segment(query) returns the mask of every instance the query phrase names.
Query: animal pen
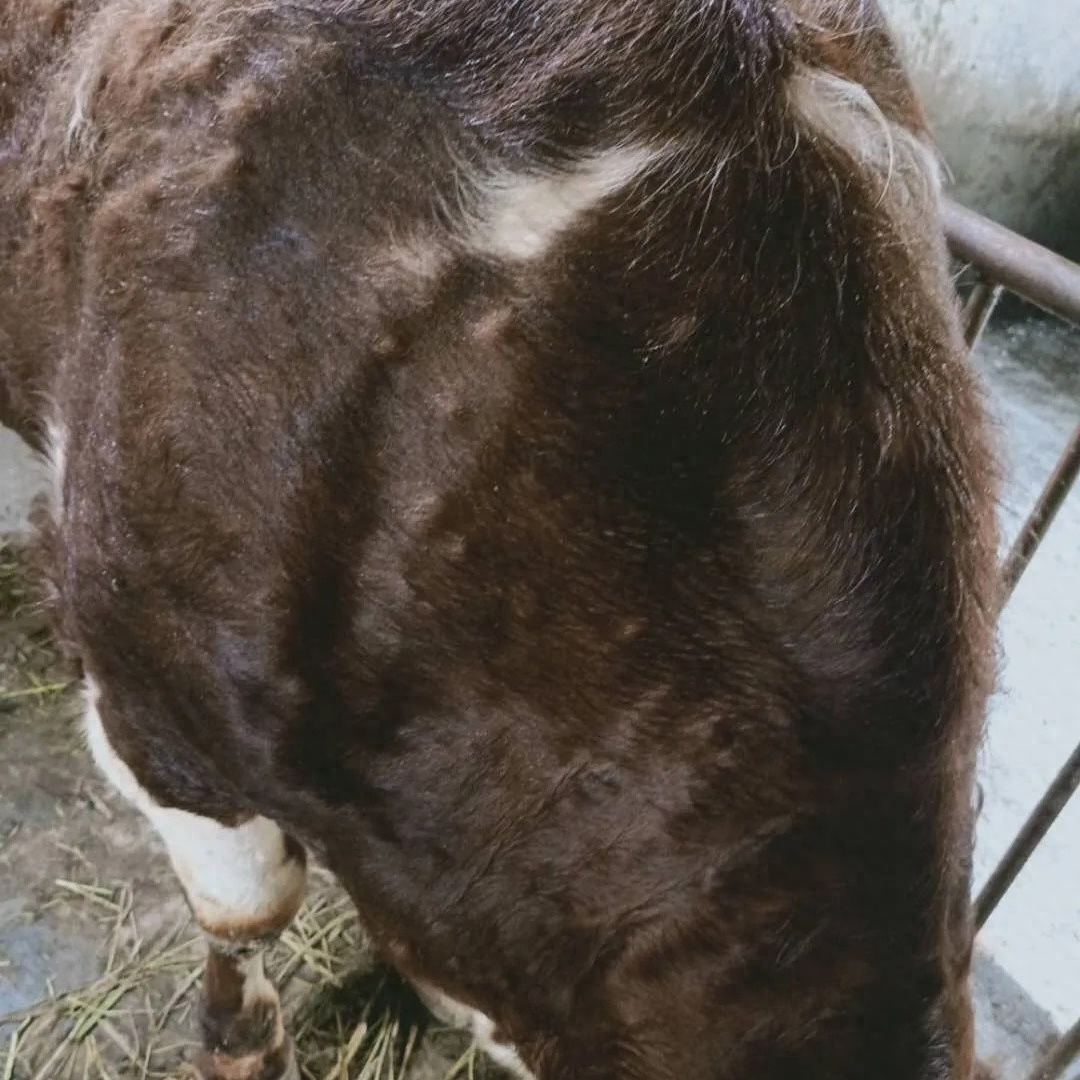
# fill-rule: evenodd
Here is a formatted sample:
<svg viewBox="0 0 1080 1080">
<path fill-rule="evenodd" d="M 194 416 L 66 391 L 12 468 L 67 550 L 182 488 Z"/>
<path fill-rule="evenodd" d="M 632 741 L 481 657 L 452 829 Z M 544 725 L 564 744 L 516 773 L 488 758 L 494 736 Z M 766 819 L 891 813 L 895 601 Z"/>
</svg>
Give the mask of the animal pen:
<svg viewBox="0 0 1080 1080">
<path fill-rule="evenodd" d="M 977 277 L 967 297 L 963 313 L 965 337 L 969 348 L 973 349 L 1001 297 L 1006 290 L 1067 321 L 1080 325 L 1080 267 L 967 209 L 949 201 L 945 208 L 946 233 L 954 257 L 972 269 Z M 1080 785 L 1080 744 L 1067 759 L 975 899 L 975 924 L 981 930 Z M 1080 422 L 1075 427 L 1058 462 L 1006 556 L 1003 567 L 1006 605 L 1080 473 Z M 1035 1066 L 1028 1080 L 1057 1080 L 1080 1053 L 1080 1018 Z"/>
</svg>

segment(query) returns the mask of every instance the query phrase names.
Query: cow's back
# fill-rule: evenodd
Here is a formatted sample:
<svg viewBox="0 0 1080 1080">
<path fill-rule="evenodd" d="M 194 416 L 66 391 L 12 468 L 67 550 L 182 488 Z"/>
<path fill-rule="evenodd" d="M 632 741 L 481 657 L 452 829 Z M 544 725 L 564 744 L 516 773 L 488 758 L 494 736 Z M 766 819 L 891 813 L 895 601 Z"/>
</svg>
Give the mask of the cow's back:
<svg viewBox="0 0 1080 1080">
<path fill-rule="evenodd" d="M 49 311 L 58 348 L 36 375 L 49 397 L 60 476 L 52 572 L 66 628 L 117 717 L 109 736 L 141 764 L 140 779 L 159 801 L 216 817 L 257 810 L 326 854 L 378 940 L 404 971 L 486 1011 L 542 1077 L 966 1077 L 971 766 L 989 679 L 993 570 L 992 481 L 978 400 L 962 358 L 936 210 L 936 183 L 915 107 L 879 28 L 851 36 L 846 8 L 799 12 L 759 1 L 642 3 L 138 5 L 110 0 L 82 21 L 26 151 L 22 195 L 49 210 L 21 241 L 19 286 Z"/>
</svg>

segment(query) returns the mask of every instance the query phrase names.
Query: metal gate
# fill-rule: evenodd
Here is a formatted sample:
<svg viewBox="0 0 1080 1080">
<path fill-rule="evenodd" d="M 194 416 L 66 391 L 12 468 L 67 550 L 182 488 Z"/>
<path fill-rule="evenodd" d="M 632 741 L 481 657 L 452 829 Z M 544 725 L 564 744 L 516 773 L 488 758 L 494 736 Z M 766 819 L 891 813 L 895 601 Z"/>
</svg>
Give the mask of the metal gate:
<svg viewBox="0 0 1080 1080">
<path fill-rule="evenodd" d="M 973 349 L 1005 289 L 1066 321 L 1080 326 L 1080 267 L 969 210 L 947 200 L 945 207 L 946 232 L 953 255 L 974 270 L 977 280 L 966 298 L 963 316 L 968 347 Z M 1080 785 L 1080 745 L 1076 746 L 974 901 L 976 926 L 982 928 Z M 1007 603 L 1080 473 L 1080 426 L 1078 422 L 1058 462 L 1005 559 L 1003 570 Z M 1080 1019 L 1038 1063 L 1027 1080 L 1057 1080 L 1080 1052 Z"/>
</svg>

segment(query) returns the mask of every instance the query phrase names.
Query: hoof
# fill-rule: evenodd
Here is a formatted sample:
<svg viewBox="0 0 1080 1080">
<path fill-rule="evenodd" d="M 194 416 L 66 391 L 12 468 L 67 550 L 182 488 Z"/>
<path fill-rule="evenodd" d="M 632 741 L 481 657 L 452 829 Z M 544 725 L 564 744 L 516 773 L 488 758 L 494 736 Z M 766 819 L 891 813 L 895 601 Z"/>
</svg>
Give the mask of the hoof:
<svg viewBox="0 0 1080 1080">
<path fill-rule="evenodd" d="M 234 1055 L 218 1050 L 201 1050 L 196 1059 L 196 1069 L 201 1080 L 301 1080 L 291 1041 L 287 1039 L 275 1049 Z"/>
<path fill-rule="evenodd" d="M 196 1059 L 196 1067 L 203 1080 L 298 1080 L 299 1074 L 291 1041 L 285 1032 L 278 994 L 264 975 L 261 951 L 248 955 L 231 955 L 211 946 L 206 970 L 201 1018 L 202 1049 Z"/>
</svg>

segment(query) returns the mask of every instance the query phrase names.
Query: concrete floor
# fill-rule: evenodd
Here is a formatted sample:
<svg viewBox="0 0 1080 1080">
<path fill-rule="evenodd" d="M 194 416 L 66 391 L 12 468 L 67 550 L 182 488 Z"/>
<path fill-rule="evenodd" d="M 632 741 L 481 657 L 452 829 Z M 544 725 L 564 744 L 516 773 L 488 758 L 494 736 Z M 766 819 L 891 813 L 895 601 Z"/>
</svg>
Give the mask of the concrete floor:
<svg viewBox="0 0 1080 1080">
<path fill-rule="evenodd" d="M 1080 738 L 1080 493 L 1073 490 L 1002 619 L 1003 670 L 1000 690 L 994 703 L 982 765 L 985 800 L 976 855 L 976 869 L 980 882 L 995 864 L 1043 791 Z M 1009 540 L 1031 506 L 1063 446 L 1080 417 L 1080 333 L 1055 325 L 1022 322 L 990 334 L 980 353 L 1002 429 L 1008 473 L 1003 515 Z M 1070 1026 L 1080 1015 L 1080 800 L 1073 800 L 984 930 L 983 944 L 1060 1026 Z"/>
<path fill-rule="evenodd" d="M 1080 490 L 1073 490 L 1003 615 L 1001 629 L 1002 667 L 998 693 L 993 701 L 980 770 L 985 799 L 976 846 L 976 889 L 982 884 L 1080 737 Z M 1009 1077 L 1040 1038 L 1047 1021 L 1059 1028 L 1069 1028 L 1080 1015 L 1080 797 L 1072 801 L 983 930 L 979 944 L 993 968 L 984 962 L 976 975 L 982 989 L 978 1002 L 984 1045 L 998 1047 Z M 1029 511 L 1080 416 L 1080 331 L 1038 318 L 993 324 L 977 353 L 997 420 L 1006 470 L 1002 517 L 1007 547 Z"/>
<path fill-rule="evenodd" d="M 981 768 L 985 799 L 976 852 L 977 884 L 982 882 L 1080 735 L 1080 495 L 1073 493 L 1005 614 L 1002 627 L 1003 663 L 1001 689 L 994 702 Z M 1022 1078 L 1057 1029 L 1069 1026 L 1080 1013 L 1080 800 L 1074 800 L 981 936 L 976 969 L 978 1031 L 982 1052 L 998 1065 L 1003 1080 Z M 1008 473 L 1002 514 L 1010 539 L 1035 498 L 1080 412 L 1080 333 L 1038 320 L 991 327 L 978 354 L 994 411 L 998 417 Z M 0 941 L 8 934 L 6 966 L 0 965 L 0 1013 L 45 992 L 47 976 L 61 986 L 85 978 L 95 960 L 82 932 L 45 920 L 26 922 L 26 909 L 37 885 L 27 880 L 0 904 Z M 42 486 L 42 467 L 11 433 L 0 429 L 0 533 L 25 530 L 29 500 Z M 27 820 L 43 810 L 39 799 L 14 801 L 6 779 L 0 787 L 0 819 Z M 32 756 L 25 759 L 17 781 L 25 787 Z M 20 737 L 20 745 L 37 736 L 28 728 Z M 20 932 L 10 932 L 13 915 L 19 914 Z"/>
<path fill-rule="evenodd" d="M 45 466 L 11 430 L 0 426 L 0 534 L 23 534 L 29 529 L 28 514 L 32 500 L 43 488 L 45 477 Z"/>
</svg>

